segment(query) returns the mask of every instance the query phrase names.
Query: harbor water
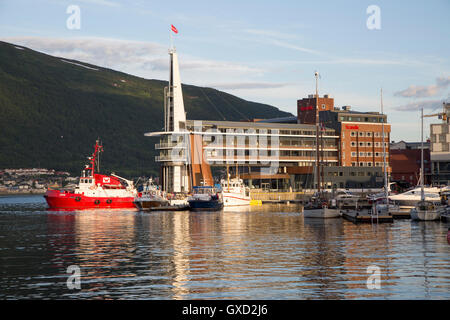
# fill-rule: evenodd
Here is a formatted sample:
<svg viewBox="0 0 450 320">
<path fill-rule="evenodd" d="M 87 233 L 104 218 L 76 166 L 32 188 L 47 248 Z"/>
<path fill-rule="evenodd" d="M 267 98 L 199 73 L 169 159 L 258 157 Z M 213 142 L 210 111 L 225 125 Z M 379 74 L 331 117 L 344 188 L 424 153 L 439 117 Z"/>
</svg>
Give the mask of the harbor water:
<svg viewBox="0 0 450 320">
<path fill-rule="evenodd" d="M 70 212 L 48 211 L 42 195 L 28 196 L 0 196 L 0 299 L 450 299 L 450 246 L 446 239 L 449 225 L 443 222 L 416 222 L 409 220 L 396 220 L 392 223 L 378 224 L 356 224 L 340 219 L 321 220 L 303 218 L 297 205 L 268 204 L 214 212 L 142 212 L 131 210 L 97 210 Z M 68 285 L 75 274 L 73 268 L 79 271 L 80 289 Z M 379 270 L 379 282 L 371 282 L 376 275 Z"/>
</svg>

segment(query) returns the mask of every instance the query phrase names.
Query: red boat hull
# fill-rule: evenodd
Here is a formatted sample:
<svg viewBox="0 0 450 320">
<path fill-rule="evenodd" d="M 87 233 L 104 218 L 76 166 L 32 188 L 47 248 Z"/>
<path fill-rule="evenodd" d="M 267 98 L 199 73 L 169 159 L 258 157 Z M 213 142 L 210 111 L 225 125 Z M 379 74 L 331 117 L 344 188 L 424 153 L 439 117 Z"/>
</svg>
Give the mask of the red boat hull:
<svg viewBox="0 0 450 320">
<path fill-rule="evenodd" d="M 71 192 L 56 190 L 48 190 L 44 196 L 50 209 L 91 209 L 100 208 L 98 209 L 106 208 L 132 208 L 136 209 L 133 197 L 88 197 L 81 194 L 76 194 Z"/>
</svg>

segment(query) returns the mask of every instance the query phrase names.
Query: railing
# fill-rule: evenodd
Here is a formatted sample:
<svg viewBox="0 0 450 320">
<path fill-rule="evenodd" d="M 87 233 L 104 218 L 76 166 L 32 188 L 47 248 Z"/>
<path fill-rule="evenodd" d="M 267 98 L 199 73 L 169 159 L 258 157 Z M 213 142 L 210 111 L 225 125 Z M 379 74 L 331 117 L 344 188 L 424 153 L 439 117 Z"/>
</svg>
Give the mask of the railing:
<svg viewBox="0 0 450 320">
<path fill-rule="evenodd" d="M 155 161 L 157 162 L 166 161 L 181 162 L 185 162 L 187 161 L 187 157 L 183 155 L 184 156 L 179 156 L 165 155 L 161 156 L 155 156 Z"/>
<path fill-rule="evenodd" d="M 180 143 L 161 143 L 155 144 L 155 149 L 170 148 L 174 148 L 176 147 L 181 149 L 185 147 L 185 146 L 183 142 L 178 142 Z"/>
</svg>

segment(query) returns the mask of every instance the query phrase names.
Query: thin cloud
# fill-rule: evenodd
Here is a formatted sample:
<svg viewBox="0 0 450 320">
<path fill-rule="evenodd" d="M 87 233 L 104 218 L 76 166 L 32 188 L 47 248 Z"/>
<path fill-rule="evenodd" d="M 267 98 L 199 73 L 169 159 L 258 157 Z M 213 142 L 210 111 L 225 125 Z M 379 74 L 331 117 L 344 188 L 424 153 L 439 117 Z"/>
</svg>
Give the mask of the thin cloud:
<svg viewBox="0 0 450 320">
<path fill-rule="evenodd" d="M 404 90 L 399 91 L 394 94 L 395 96 L 420 98 L 423 97 L 430 97 L 438 95 L 441 91 L 447 88 L 450 84 L 450 76 L 446 77 L 440 77 L 436 79 L 436 84 L 427 86 L 415 86 L 413 85 Z"/>
<path fill-rule="evenodd" d="M 144 77 L 157 77 L 164 76 L 168 73 L 169 60 L 166 47 L 156 43 L 122 40 L 106 38 L 93 38 L 89 37 L 64 39 L 60 38 L 22 37 L 10 37 L 1 39 L 5 41 L 20 45 L 48 54 L 68 59 L 75 60 Z M 222 74 L 243 75 L 260 75 L 266 72 L 262 69 L 253 67 L 233 62 L 207 60 L 184 56 L 180 58 L 180 69 L 183 70 L 199 71 L 203 73 L 208 74 L 214 71 Z"/>
<path fill-rule="evenodd" d="M 210 84 L 211 87 L 224 90 L 248 89 L 260 89 L 279 88 L 284 87 L 288 85 L 289 84 L 283 83 L 273 83 L 251 82 L 241 82 L 239 83 L 230 83 L 214 84 Z"/>
<path fill-rule="evenodd" d="M 442 105 L 445 101 L 449 101 L 450 100 L 450 96 L 446 98 L 448 99 L 440 100 L 424 100 L 411 103 L 397 107 L 394 108 L 395 110 L 400 111 L 416 111 L 421 109 L 434 111 L 442 109 Z"/>
<path fill-rule="evenodd" d="M 119 7 L 122 5 L 119 3 L 107 0 L 77 0 L 81 2 L 87 3 L 104 6 L 115 7 Z"/>
</svg>

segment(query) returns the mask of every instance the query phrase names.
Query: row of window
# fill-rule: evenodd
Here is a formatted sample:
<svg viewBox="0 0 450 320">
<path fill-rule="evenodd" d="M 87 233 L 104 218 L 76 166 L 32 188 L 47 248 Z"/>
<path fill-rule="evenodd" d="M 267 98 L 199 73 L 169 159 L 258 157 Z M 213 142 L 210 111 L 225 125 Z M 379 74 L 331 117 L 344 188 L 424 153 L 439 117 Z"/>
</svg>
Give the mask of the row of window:
<svg viewBox="0 0 450 320">
<path fill-rule="evenodd" d="M 340 119 L 340 121 L 347 121 L 366 122 L 377 122 L 381 123 L 384 121 L 382 117 L 359 117 L 345 116 L 341 116 Z"/>
<path fill-rule="evenodd" d="M 355 167 L 372 167 L 374 166 L 379 167 L 383 167 L 384 165 L 384 163 L 382 162 L 374 162 L 376 163 L 370 162 L 352 162 L 352 166 Z"/>
<path fill-rule="evenodd" d="M 364 147 L 370 147 L 374 146 L 377 147 L 381 147 L 383 146 L 382 142 L 373 142 L 375 143 L 369 142 L 361 142 L 363 141 L 358 142 L 352 141 L 351 143 L 351 147 L 357 147 L 355 146 Z M 388 144 L 386 141 L 384 144 L 385 148 L 388 148 Z M 345 145 L 343 142 L 343 147 L 345 147 Z"/>
<path fill-rule="evenodd" d="M 351 131 L 350 134 L 351 137 L 357 137 L 355 136 L 364 137 L 382 137 L 382 133 L 380 132 L 367 132 L 361 131 L 357 132 L 355 131 Z M 385 136 L 386 138 L 388 134 L 385 131 Z"/>
<path fill-rule="evenodd" d="M 383 154 L 379 152 L 374 152 L 376 153 L 370 152 L 358 152 L 360 153 L 355 152 L 351 152 L 351 156 L 353 157 L 357 157 L 358 154 L 360 158 L 361 157 L 373 157 L 371 156 L 379 157 L 383 156 Z M 386 153 L 386 158 L 387 160 L 388 156 Z"/>
</svg>

